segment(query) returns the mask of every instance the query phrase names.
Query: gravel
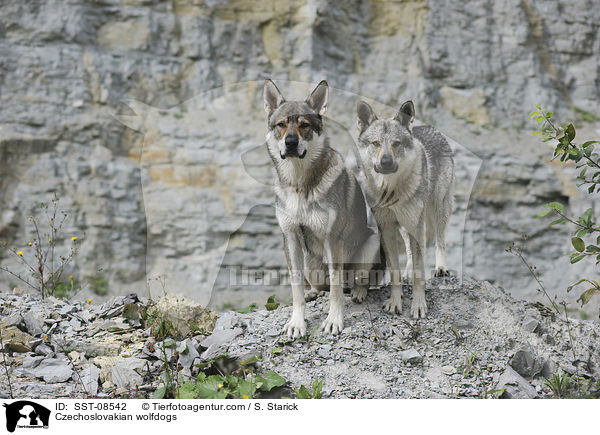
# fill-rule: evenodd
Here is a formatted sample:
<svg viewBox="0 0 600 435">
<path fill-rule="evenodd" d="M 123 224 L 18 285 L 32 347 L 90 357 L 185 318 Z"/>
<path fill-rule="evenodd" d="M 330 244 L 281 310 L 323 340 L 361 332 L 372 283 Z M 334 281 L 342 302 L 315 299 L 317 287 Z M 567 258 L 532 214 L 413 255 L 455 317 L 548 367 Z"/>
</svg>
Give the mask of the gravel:
<svg viewBox="0 0 600 435">
<path fill-rule="evenodd" d="M 317 330 L 327 313 L 327 294 L 307 303 L 306 312 L 309 335 L 302 339 L 292 340 L 280 333 L 291 314 L 291 306 L 245 314 L 231 311 L 220 313 L 212 331 L 202 330 L 192 331 L 185 337 L 153 338 L 153 328 L 131 313 L 143 313 L 150 303 L 133 295 L 116 297 L 101 305 L 62 301 L 52 298 L 41 300 L 33 295 L 0 293 L 0 320 L 15 397 L 25 396 L 37 398 L 70 397 L 145 397 L 157 388 L 164 376 L 165 358 L 186 377 L 197 376 L 200 365 L 222 354 L 243 361 L 254 355 L 258 371 L 274 370 L 288 380 L 288 387 L 296 389 L 303 385 L 310 388 L 315 380 L 322 380 L 325 398 L 418 398 L 503 397 L 510 398 L 553 397 L 544 380 L 556 374 L 570 373 L 596 380 L 600 378 L 600 325 L 594 320 L 570 320 L 574 349 L 571 345 L 567 324 L 558 318 L 544 317 L 535 305 L 514 299 L 501 289 L 490 284 L 466 278 L 462 281 L 452 278 L 427 284 L 428 317 L 418 320 L 408 317 L 411 295 L 410 288 L 405 288 L 403 316 L 387 314 L 381 308 L 389 293 L 387 289 L 371 290 L 363 304 L 353 303 L 348 295 L 345 299 L 345 327 L 339 336 L 321 335 Z M 0 390 L 7 391 L 6 377 L 3 371 L 0 375 Z"/>
</svg>

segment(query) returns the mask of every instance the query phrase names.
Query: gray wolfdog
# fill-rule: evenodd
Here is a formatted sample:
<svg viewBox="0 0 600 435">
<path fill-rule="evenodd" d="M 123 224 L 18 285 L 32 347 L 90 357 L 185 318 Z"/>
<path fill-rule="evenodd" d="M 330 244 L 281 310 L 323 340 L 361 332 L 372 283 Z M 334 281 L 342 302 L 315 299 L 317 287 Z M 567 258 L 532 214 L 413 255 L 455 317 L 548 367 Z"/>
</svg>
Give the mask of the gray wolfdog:
<svg viewBox="0 0 600 435">
<path fill-rule="evenodd" d="M 348 172 L 340 154 L 330 147 L 328 138 L 324 131 L 323 116 L 327 108 L 329 90 L 326 82 L 322 80 L 305 101 L 286 101 L 272 80 L 266 80 L 264 87 L 264 107 L 267 114 L 268 132 L 266 136 L 267 149 L 275 169 L 276 216 L 283 234 L 285 253 L 292 280 L 293 310 L 291 318 L 284 328 L 284 332 L 293 337 L 305 336 L 306 330 L 304 289 L 309 286 L 314 291 L 330 288 L 330 305 L 328 315 L 320 329 L 325 333 L 339 333 L 343 328 L 343 314 L 344 308 L 342 284 L 350 265 L 360 265 L 361 269 L 354 272 L 352 280 L 354 300 L 362 300 L 366 294 L 366 287 L 370 268 L 379 252 L 380 243 L 377 234 L 367 226 L 367 214 L 364 196 L 354 176 Z"/>
<path fill-rule="evenodd" d="M 454 197 L 454 165 L 451 148 L 445 138 L 431 126 L 413 126 L 415 111 L 412 101 L 405 102 L 392 119 L 378 119 L 370 105 L 363 101 L 359 101 L 357 107 L 359 134 L 359 152 L 367 181 L 366 192 L 374 203 L 373 210 L 379 229 L 392 281 L 390 298 L 383 307 L 391 313 L 402 312 L 402 288 L 399 259 L 401 237 L 406 248 L 407 260 L 405 275 L 407 279 L 412 278 L 413 294 L 411 313 L 414 318 L 424 317 L 427 311 L 425 296 L 425 274 L 424 257 L 426 242 L 435 238 L 436 252 L 436 276 L 448 275 L 445 252 L 445 231 L 453 209 Z"/>
</svg>

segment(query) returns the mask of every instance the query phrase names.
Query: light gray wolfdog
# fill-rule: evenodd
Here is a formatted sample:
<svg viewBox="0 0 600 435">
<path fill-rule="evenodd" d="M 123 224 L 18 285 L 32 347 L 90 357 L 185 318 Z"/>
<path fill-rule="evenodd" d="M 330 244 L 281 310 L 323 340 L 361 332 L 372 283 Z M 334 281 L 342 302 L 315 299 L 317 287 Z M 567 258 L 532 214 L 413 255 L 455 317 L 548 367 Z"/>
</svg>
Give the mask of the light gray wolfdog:
<svg viewBox="0 0 600 435">
<path fill-rule="evenodd" d="M 309 287 L 314 291 L 330 289 L 330 303 L 328 316 L 320 327 L 323 332 L 336 334 L 342 330 L 344 305 L 342 284 L 350 265 L 361 265 L 359 270 L 354 270 L 351 280 L 353 299 L 361 301 L 366 295 L 370 269 L 379 252 L 379 239 L 376 233 L 367 226 L 367 211 L 363 193 L 355 178 L 346 168 L 340 154 L 330 147 L 329 140 L 324 130 L 323 117 L 327 108 L 329 90 L 326 82 L 322 80 L 305 101 L 286 101 L 272 80 L 266 80 L 264 87 L 264 107 L 267 114 L 268 132 L 266 136 L 267 149 L 275 169 L 276 215 L 284 237 L 284 248 L 292 280 L 293 310 L 291 318 L 284 328 L 284 332 L 293 337 L 300 337 L 306 334 L 304 289 Z"/>
<path fill-rule="evenodd" d="M 360 100 L 357 107 L 359 133 L 359 152 L 367 184 L 366 188 L 367 196 L 371 199 L 391 277 L 391 296 L 383 308 L 392 313 L 402 313 L 402 281 L 400 273 L 400 238 L 405 242 L 407 261 L 404 277 L 413 282 L 413 294 L 411 313 L 414 318 L 424 317 L 427 311 L 425 295 L 425 272 L 424 257 L 426 242 L 435 239 L 436 253 L 436 276 L 447 276 L 445 234 L 454 203 L 454 165 L 451 148 L 445 138 L 431 126 L 413 126 L 415 111 L 412 101 L 406 101 L 392 119 L 378 119 L 370 105 Z"/>
</svg>

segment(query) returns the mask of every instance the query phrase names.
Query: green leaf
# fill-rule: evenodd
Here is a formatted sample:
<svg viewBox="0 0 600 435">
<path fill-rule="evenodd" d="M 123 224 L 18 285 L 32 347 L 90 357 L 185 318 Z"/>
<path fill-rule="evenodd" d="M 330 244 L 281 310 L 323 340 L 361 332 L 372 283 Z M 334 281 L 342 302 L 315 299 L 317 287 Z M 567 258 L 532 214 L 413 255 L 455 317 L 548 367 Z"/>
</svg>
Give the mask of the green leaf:
<svg viewBox="0 0 600 435">
<path fill-rule="evenodd" d="M 594 280 L 591 280 L 584 278 L 582 279 L 581 279 L 567 288 L 567 292 L 569 292 L 575 287 L 584 282 L 587 282 L 593 285 L 600 290 L 600 286 L 598 282 Z"/>
<path fill-rule="evenodd" d="M 564 213 L 564 206 L 560 203 L 556 202 L 552 202 L 548 204 L 547 203 L 546 207 L 556 210 L 562 213 L 563 211 Z"/>
<path fill-rule="evenodd" d="M 316 399 L 321 399 L 322 397 L 322 381 L 318 380 L 315 380 L 313 383 L 313 398 Z"/>
<path fill-rule="evenodd" d="M 176 396 L 176 398 L 181 399 L 193 399 L 197 397 L 197 394 L 195 390 L 196 384 L 190 381 L 186 381 L 178 390 Z"/>
<path fill-rule="evenodd" d="M 246 314 L 251 313 L 257 311 L 258 307 L 259 306 L 255 303 L 251 303 L 248 307 L 234 310 L 239 313 Z"/>
<path fill-rule="evenodd" d="M 581 302 L 582 307 L 588 303 L 595 294 L 600 294 L 600 290 L 596 288 L 592 287 L 583 292 L 577 300 L 577 302 Z"/>
<path fill-rule="evenodd" d="M 532 112 L 530 116 L 530 118 L 533 118 L 538 116 L 542 114 L 541 113 L 537 111 L 536 112 Z"/>
<path fill-rule="evenodd" d="M 271 295 L 267 300 L 267 302 L 265 305 L 265 306 L 268 311 L 272 311 L 276 309 L 280 306 L 280 303 L 275 301 L 275 295 Z"/>
<path fill-rule="evenodd" d="M 152 398 L 155 399 L 163 399 L 166 393 L 167 388 L 164 386 L 159 388 L 152 394 Z"/>
<path fill-rule="evenodd" d="M 238 387 L 236 391 L 240 398 L 245 399 L 249 399 L 253 398 L 256 392 L 257 386 L 255 382 L 252 382 L 245 379 L 240 379 Z"/>
<path fill-rule="evenodd" d="M 582 252 L 585 251 L 586 245 L 585 247 L 585 243 L 581 238 L 577 237 L 572 237 L 571 241 L 573 246 L 578 252 Z"/>
<path fill-rule="evenodd" d="M 548 215 L 549 214 L 554 212 L 554 210 L 550 209 L 543 211 L 536 216 L 538 218 L 544 217 Z"/>
<path fill-rule="evenodd" d="M 275 355 L 280 354 L 283 352 L 283 348 L 281 347 L 273 347 L 275 348 L 271 349 L 271 353 Z"/>
<path fill-rule="evenodd" d="M 238 386 L 239 380 L 239 378 L 235 376 L 231 375 L 227 375 L 229 376 L 226 376 L 225 380 L 229 388 L 234 389 Z"/>
<path fill-rule="evenodd" d="M 257 382 L 259 381 L 263 382 L 260 388 L 263 391 L 269 391 L 273 388 L 282 386 L 286 383 L 285 379 L 272 370 L 271 370 L 261 377 L 257 377 Z"/>
<path fill-rule="evenodd" d="M 531 133 L 531 136 L 536 136 L 541 135 L 541 132 L 539 131 L 535 131 Z"/>
<path fill-rule="evenodd" d="M 573 124 L 570 124 L 566 127 L 565 131 L 565 135 L 571 142 L 575 137 L 576 133 Z"/>
<path fill-rule="evenodd" d="M 573 264 L 574 264 L 582 260 L 585 256 L 586 255 L 581 255 L 573 254 L 572 256 L 571 254 L 570 263 Z"/>
<path fill-rule="evenodd" d="M 251 365 L 256 363 L 261 360 L 259 358 L 259 357 L 255 355 L 253 355 L 248 358 L 242 361 L 240 361 L 240 364 L 243 366 Z"/>
<path fill-rule="evenodd" d="M 296 391 L 296 398 L 299 399 L 312 399 L 312 395 L 307 388 L 304 385 L 300 385 L 302 386 Z"/>
<path fill-rule="evenodd" d="M 554 221 L 549 224 L 550 226 L 560 224 L 568 221 L 567 220 L 566 218 L 561 218 L 559 219 Z"/>
</svg>

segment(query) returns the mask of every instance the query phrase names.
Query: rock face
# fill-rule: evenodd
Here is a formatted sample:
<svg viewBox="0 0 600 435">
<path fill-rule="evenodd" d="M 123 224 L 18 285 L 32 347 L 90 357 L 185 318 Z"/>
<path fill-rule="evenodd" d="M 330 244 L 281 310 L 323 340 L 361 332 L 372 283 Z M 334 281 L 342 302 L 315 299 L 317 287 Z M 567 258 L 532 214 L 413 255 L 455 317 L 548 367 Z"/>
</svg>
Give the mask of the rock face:
<svg viewBox="0 0 600 435">
<path fill-rule="evenodd" d="M 389 117 L 405 99 L 415 100 L 419 119 L 434 125 L 457 142 L 457 208 L 448 239 L 451 268 L 496 282 L 518 295 L 534 296 L 536 289 L 519 261 L 503 252 L 507 244 L 525 232 L 531 260 L 558 292 L 584 273 L 585 264 L 565 272 L 553 263 L 568 247 L 567 233 L 560 229 L 549 230 L 534 217 L 546 201 L 561 200 L 577 213 L 588 201 L 572 187 L 570 171 L 548 162 L 549 151 L 528 135 L 534 125 L 527 120 L 535 104 L 543 104 L 565 119 L 571 104 L 594 114 L 600 113 L 600 47 L 596 25 L 600 18 L 600 10 L 585 0 L 575 2 L 520 0 L 502 2 L 368 1 L 254 2 L 245 0 L 198 2 L 192 0 L 128 2 L 109 0 L 92 5 L 83 0 L 36 3 L 8 0 L 0 5 L 0 202 L 0 238 L 22 247 L 33 237 L 26 217 L 37 214 L 36 207 L 57 192 L 68 215 L 60 250 L 67 253 L 71 236 L 85 236 L 73 272 L 83 283 L 106 278 L 113 293 L 146 292 L 146 278 L 164 274 L 169 289 L 217 307 L 230 303 L 245 305 L 273 293 L 289 294 L 287 289 L 277 285 L 231 282 L 240 267 L 252 272 L 285 270 L 281 238 L 273 212 L 273 195 L 264 178 L 264 160 L 250 156 L 243 164 L 240 155 L 261 145 L 265 131 L 260 88 L 265 77 L 277 79 L 285 94 L 304 97 L 313 85 L 325 77 L 333 88 L 327 124 L 351 167 L 356 167 L 351 145 L 356 134 L 353 110 L 359 95 L 373 100 L 378 111 Z M 582 136 L 598 137 L 593 125 L 583 125 Z M 89 284 L 80 295 L 84 300 L 94 292 Z M 5 256 L 1 264 L 14 268 L 18 265 Z M 121 102 L 132 98 L 147 105 L 130 102 L 131 110 Z"/>
</svg>

